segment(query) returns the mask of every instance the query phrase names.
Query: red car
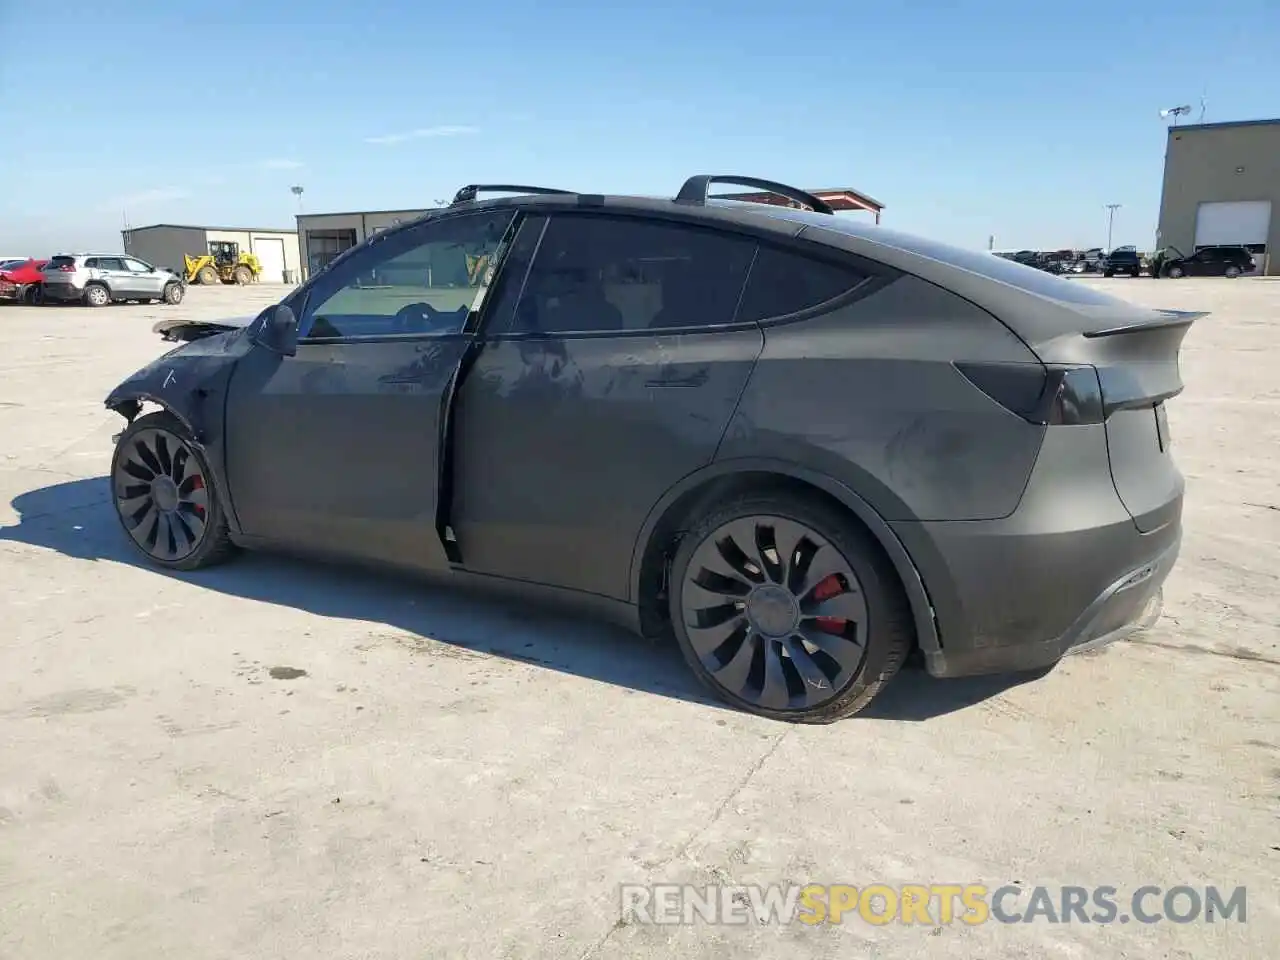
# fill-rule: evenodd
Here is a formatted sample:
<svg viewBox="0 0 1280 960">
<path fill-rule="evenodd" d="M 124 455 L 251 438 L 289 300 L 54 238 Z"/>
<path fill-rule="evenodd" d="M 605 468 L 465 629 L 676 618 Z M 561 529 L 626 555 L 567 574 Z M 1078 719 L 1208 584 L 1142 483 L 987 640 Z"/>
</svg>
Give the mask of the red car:
<svg viewBox="0 0 1280 960">
<path fill-rule="evenodd" d="M 21 260 L 0 261 L 0 300 L 12 300 L 30 303 L 38 302 L 40 290 L 39 286 L 43 279 L 41 269 L 48 263 L 47 259 L 28 259 Z"/>
</svg>

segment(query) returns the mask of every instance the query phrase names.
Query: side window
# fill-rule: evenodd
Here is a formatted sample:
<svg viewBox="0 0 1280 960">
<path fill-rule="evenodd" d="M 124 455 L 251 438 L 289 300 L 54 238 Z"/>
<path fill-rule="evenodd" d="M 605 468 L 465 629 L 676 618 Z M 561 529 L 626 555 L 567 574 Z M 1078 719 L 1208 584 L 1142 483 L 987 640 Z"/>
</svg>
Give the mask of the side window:
<svg viewBox="0 0 1280 960">
<path fill-rule="evenodd" d="M 761 246 L 749 278 L 740 313 L 740 319 L 756 321 L 792 314 L 818 306 L 847 292 L 869 278 L 867 273 L 853 266 L 815 259 L 794 251 Z"/>
<path fill-rule="evenodd" d="M 87 258 L 84 263 L 84 267 L 87 268 L 94 269 L 99 268 L 99 258 Z"/>
<path fill-rule="evenodd" d="M 500 210 L 482 214 L 427 221 L 414 227 L 384 234 L 330 272 L 317 277 L 307 296 L 300 321 L 303 338 L 312 340 L 339 337 L 386 337 L 393 334 L 445 334 L 461 332 L 477 294 L 489 278 L 491 264 L 516 211 Z"/>
<path fill-rule="evenodd" d="M 122 262 L 119 258 L 98 258 L 96 266 L 100 269 L 111 271 L 124 271 L 124 266 Z"/>
<path fill-rule="evenodd" d="M 136 273 L 146 273 L 150 272 L 150 267 L 138 260 L 129 258 L 124 260 L 125 268 L 131 272 Z"/>
<path fill-rule="evenodd" d="M 754 251 L 754 242 L 703 228 L 624 217 L 570 214 L 552 217 L 544 232 L 511 328 L 517 332 L 562 334 L 636 331 L 723 325 L 734 321 L 736 308 Z"/>
<path fill-rule="evenodd" d="M 515 211 L 501 211 L 435 220 L 383 235 L 318 280 L 308 293 L 300 324 L 305 339 L 363 337 L 402 334 L 447 334 L 461 332 L 479 292 L 490 277 L 491 267 Z"/>
</svg>

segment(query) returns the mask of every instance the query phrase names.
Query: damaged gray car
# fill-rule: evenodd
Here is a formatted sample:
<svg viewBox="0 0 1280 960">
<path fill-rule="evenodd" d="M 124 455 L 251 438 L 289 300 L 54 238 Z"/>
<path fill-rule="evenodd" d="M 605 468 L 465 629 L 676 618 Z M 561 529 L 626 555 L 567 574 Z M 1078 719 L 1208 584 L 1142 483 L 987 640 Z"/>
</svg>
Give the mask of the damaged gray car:
<svg viewBox="0 0 1280 960">
<path fill-rule="evenodd" d="M 1179 347 L 1196 315 L 1139 308 L 1044 272 L 837 216 L 822 199 L 790 186 L 748 177 L 693 176 L 672 199 L 590 195 L 534 187 L 465 187 L 450 206 L 370 237 L 253 320 L 163 322 L 158 332 L 180 345 L 121 384 L 105 401 L 129 421 L 110 464 L 115 508 L 129 540 L 156 566 L 186 571 L 225 560 L 241 548 L 273 548 L 398 566 L 430 577 L 568 601 L 654 636 L 674 637 L 696 676 L 731 705 L 777 719 L 823 723 L 861 710 L 916 650 L 935 677 L 1038 668 L 1151 623 L 1179 547 L 1183 480 L 1172 458 L 1166 403 L 1180 392 Z M 774 193 L 790 206 L 710 197 L 717 181 Z"/>
</svg>

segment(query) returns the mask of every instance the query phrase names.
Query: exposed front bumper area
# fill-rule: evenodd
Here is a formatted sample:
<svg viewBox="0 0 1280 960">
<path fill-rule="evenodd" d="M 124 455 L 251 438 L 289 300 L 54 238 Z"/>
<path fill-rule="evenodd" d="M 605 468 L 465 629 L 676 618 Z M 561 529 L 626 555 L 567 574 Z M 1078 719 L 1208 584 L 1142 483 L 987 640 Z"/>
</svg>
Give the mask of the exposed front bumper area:
<svg viewBox="0 0 1280 960">
<path fill-rule="evenodd" d="M 1131 570 L 1101 593 L 1062 635 L 1054 639 L 1001 646 L 926 652 L 926 668 L 936 677 L 954 677 L 993 673 L 1030 671 L 1052 666 L 1065 655 L 1098 648 L 1150 627 L 1159 619 L 1163 606 L 1163 585 L 1176 561 L 1180 546 L 1180 535 L 1160 556 Z"/>
</svg>

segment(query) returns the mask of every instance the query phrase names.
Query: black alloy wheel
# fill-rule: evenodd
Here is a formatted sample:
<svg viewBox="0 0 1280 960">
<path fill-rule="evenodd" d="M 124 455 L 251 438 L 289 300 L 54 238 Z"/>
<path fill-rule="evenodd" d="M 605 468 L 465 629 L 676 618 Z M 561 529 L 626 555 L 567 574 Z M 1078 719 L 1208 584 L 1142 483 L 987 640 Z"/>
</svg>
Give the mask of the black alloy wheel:
<svg viewBox="0 0 1280 960">
<path fill-rule="evenodd" d="M 674 561 L 671 615 L 676 637 L 693 671 L 722 698 L 748 711 L 779 719 L 826 723 L 859 710 L 897 670 L 911 645 L 912 625 L 905 598 L 888 562 L 867 536 L 834 511 L 796 502 L 789 497 L 764 496 L 743 500 L 711 515 L 684 539 Z"/>
</svg>

